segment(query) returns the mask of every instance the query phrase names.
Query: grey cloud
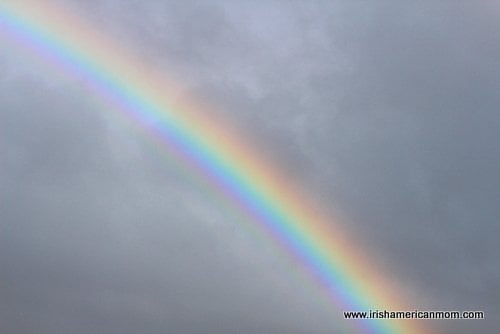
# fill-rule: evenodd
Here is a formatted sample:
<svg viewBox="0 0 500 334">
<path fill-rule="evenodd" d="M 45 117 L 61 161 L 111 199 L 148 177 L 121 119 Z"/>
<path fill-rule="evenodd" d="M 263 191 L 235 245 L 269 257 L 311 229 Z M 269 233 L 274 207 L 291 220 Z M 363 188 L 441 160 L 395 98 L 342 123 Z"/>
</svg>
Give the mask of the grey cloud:
<svg viewBox="0 0 500 334">
<path fill-rule="evenodd" d="M 498 253 L 499 147 L 499 64 L 498 21 L 493 3 L 441 2 L 259 2 L 63 1 L 157 66 L 185 87 L 186 93 L 216 107 L 218 113 L 230 119 L 309 188 L 316 191 L 318 199 L 344 213 L 353 229 L 395 270 L 392 274 L 405 282 L 430 307 L 441 309 L 481 309 L 487 313 L 484 321 L 440 322 L 444 333 L 497 333 L 500 325 L 495 316 L 500 310 Z M 244 218 L 211 200 L 196 183 L 171 164 L 134 129 L 116 125 L 75 83 L 61 82 L 61 78 L 36 78 L 42 71 L 25 69 L 6 54 L 2 60 L 1 129 L 2 170 L 0 266 L 6 268 L 1 303 L 0 328 L 9 332 L 48 332 L 61 331 L 149 332 L 332 333 L 344 325 L 336 308 L 327 309 L 320 294 L 296 272 L 296 265 L 279 254 Z"/>
</svg>

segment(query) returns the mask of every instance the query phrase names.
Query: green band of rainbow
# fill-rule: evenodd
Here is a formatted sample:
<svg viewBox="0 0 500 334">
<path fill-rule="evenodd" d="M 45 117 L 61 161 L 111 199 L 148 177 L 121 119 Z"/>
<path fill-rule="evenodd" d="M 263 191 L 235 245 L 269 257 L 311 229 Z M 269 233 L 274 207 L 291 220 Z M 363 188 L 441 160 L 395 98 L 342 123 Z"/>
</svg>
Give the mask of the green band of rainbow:
<svg viewBox="0 0 500 334">
<path fill-rule="evenodd" d="M 203 176 L 219 192 L 271 234 L 276 242 L 285 247 L 292 256 L 300 261 L 326 289 L 337 305 L 346 310 L 361 311 L 392 308 L 402 309 L 390 284 L 373 266 L 351 238 L 346 238 L 346 232 L 335 228 L 334 223 L 325 217 L 310 200 L 277 169 L 273 167 L 247 142 L 238 136 L 227 122 L 212 119 L 193 101 L 175 101 L 177 88 L 111 40 L 99 34 L 63 8 L 52 6 L 46 1 L 20 1 L 21 3 L 0 4 L 0 36 L 6 36 L 65 73 L 84 80 L 92 92 L 108 103 L 112 108 L 138 124 L 162 143 L 162 147 L 193 172 Z M 381 320 L 358 321 L 361 331 L 369 333 L 414 333 L 425 332 L 409 321 L 404 323 Z"/>
</svg>

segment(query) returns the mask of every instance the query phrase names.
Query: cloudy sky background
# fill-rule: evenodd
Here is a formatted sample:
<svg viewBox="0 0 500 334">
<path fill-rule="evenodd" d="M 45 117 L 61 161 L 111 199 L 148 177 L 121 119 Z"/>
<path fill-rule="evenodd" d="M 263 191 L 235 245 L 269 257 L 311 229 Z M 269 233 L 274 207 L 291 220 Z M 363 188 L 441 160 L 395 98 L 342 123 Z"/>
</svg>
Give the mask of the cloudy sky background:
<svg viewBox="0 0 500 334">
<path fill-rule="evenodd" d="M 408 286 L 408 295 L 418 294 L 420 306 L 408 301 L 415 308 L 431 307 L 441 310 L 485 310 L 487 320 L 440 322 L 444 333 L 500 332 L 500 246 L 500 167 L 500 6 L 492 1 L 353 2 L 223 1 L 67 1 L 62 2 L 176 81 L 187 94 L 216 107 L 217 112 L 257 139 L 260 145 L 283 165 L 326 206 L 336 208 L 364 241 L 394 271 L 390 274 Z M 338 309 L 327 303 L 321 291 L 261 233 L 217 203 L 131 125 L 117 120 L 85 89 L 84 83 L 49 71 L 0 36 L 0 331 L 7 333 L 336 333 L 347 328 Z"/>
</svg>

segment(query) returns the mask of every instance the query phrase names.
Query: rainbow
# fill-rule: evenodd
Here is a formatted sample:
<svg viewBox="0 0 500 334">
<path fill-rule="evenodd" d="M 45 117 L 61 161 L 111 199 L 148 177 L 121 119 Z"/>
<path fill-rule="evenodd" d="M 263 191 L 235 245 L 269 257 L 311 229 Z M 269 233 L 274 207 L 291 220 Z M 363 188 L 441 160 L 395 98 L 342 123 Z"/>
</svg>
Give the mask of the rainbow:
<svg viewBox="0 0 500 334">
<path fill-rule="evenodd" d="M 111 110 L 138 124 L 159 143 L 166 152 L 191 172 L 203 177 L 219 195 L 223 194 L 225 198 L 262 228 L 295 259 L 304 265 L 325 290 L 336 306 L 344 310 L 360 311 L 375 310 L 407 310 L 401 302 L 393 282 L 376 267 L 346 230 L 320 210 L 307 195 L 253 145 L 245 139 L 226 121 L 214 118 L 214 114 L 193 100 L 180 99 L 180 89 L 115 41 L 105 36 L 67 9 L 48 1 L 1 1 L 0 6 L 0 38 L 7 39 L 70 77 L 84 80 L 90 91 L 109 106 Z M 430 333 L 421 324 L 410 320 L 380 320 L 352 321 L 353 332 L 380 333 Z"/>
</svg>

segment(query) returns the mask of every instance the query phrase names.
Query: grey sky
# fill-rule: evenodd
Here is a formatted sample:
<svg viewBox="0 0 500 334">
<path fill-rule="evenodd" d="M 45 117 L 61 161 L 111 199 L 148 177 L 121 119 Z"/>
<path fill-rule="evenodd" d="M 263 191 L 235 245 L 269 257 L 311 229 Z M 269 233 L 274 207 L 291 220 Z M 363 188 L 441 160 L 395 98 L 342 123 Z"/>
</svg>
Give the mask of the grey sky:
<svg viewBox="0 0 500 334">
<path fill-rule="evenodd" d="M 392 274 L 426 305 L 436 309 L 485 310 L 487 320 L 439 322 L 443 333 L 500 332 L 500 250 L 498 245 L 500 209 L 500 81 L 500 6 L 492 1 L 442 1 L 438 2 L 362 1 L 86 1 L 68 0 L 63 2 L 179 83 L 188 94 L 217 107 L 218 112 L 252 136 L 325 204 L 339 210 L 359 236 L 393 269 Z M 243 217 L 219 205 L 134 128 L 113 118 L 77 81 L 48 71 L 0 38 L 0 331 L 7 333 L 320 333 L 341 333 L 348 330 L 339 310 L 326 302 L 318 288 L 257 229 Z"/>
</svg>

